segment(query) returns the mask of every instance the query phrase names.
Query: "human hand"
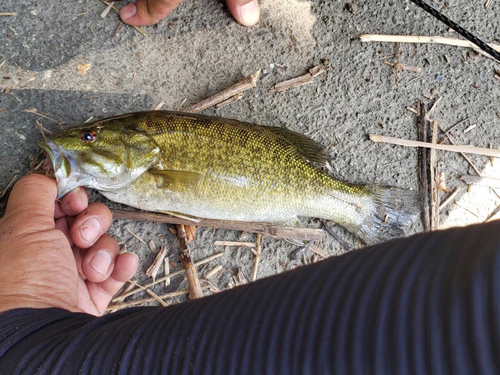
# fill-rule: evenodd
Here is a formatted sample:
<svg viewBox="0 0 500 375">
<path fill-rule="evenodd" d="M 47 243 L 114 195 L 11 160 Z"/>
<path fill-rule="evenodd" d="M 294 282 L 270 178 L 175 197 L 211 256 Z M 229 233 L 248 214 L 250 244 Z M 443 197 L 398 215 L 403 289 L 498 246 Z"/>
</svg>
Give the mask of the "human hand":
<svg viewBox="0 0 500 375">
<path fill-rule="evenodd" d="M 127 5 L 120 10 L 120 18 L 126 23 L 135 26 L 142 26 L 155 24 L 172 12 L 182 0 L 137 0 L 137 2 Z M 229 10 L 237 22 L 245 26 L 250 26 L 255 25 L 258 21 L 260 16 L 260 12 L 257 0 L 226 0 Z"/>
<path fill-rule="evenodd" d="M 29 175 L 19 180 L 12 190 L 4 217 L 0 221 L 0 313 L 15 308 L 45 308 L 54 307 L 66 309 L 75 312 L 84 312 L 95 315 L 102 315 L 112 297 L 137 270 L 138 260 L 136 254 L 128 253 L 120 255 L 117 241 L 105 233 L 112 222 L 112 215 L 108 208 L 99 203 L 88 203 L 88 196 L 84 188 L 77 188 L 56 202 L 57 188 L 55 180 L 41 175 Z"/>
</svg>

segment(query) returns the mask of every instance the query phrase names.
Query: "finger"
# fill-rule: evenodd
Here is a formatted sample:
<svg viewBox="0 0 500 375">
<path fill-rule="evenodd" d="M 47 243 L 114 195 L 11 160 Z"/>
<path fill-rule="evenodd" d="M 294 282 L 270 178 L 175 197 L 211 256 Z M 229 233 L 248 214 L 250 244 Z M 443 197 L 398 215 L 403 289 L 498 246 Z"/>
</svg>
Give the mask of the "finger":
<svg viewBox="0 0 500 375">
<path fill-rule="evenodd" d="M 157 23 L 175 9 L 182 0 L 140 0 L 135 3 L 127 5 L 120 10 L 120 17 L 125 23 L 136 26 L 140 26 L 151 25 Z"/>
<path fill-rule="evenodd" d="M 56 201 L 55 212 L 55 217 L 56 219 L 66 215 L 71 216 L 75 216 L 83 211 L 88 205 L 88 195 L 84 188 L 78 187 L 64 196 L 60 201 Z"/>
<path fill-rule="evenodd" d="M 119 248 L 115 239 L 110 236 L 105 234 L 97 241 L 95 245 L 90 248 L 83 257 L 81 268 L 85 279 L 86 279 L 92 282 L 101 282 L 109 278 L 114 268 L 114 265 L 119 253 Z"/>
<path fill-rule="evenodd" d="M 24 234 L 53 229 L 55 224 L 54 219 L 55 202 L 57 195 L 57 188 L 55 180 L 39 174 L 31 174 L 20 179 L 15 185 L 10 195 L 5 214 L 6 217 L 16 221 L 14 227 L 22 228 Z M 18 226 L 17 222 L 23 224 Z"/>
<path fill-rule="evenodd" d="M 245 26 L 252 26 L 256 24 L 259 20 L 260 16 L 260 11 L 257 0 L 226 0 L 226 2 L 230 12 L 237 22 Z"/>
<path fill-rule="evenodd" d="M 67 239 L 71 247 L 73 247 L 74 243 L 71 237 L 70 232 L 70 226 L 68 222 L 67 217 L 63 217 L 55 220 L 55 228 L 58 229 L 63 232 Z"/>
<path fill-rule="evenodd" d="M 100 203 L 90 203 L 87 209 L 78 215 L 71 224 L 70 233 L 73 241 L 75 245 L 81 248 L 88 248 L 95 244 L 98 239 L 107 231 L 112 221 L 112 215 L 109 209 L 104 205 Z"/>
<path fill-rule="evenodd" d="M 90 297 L 100 314 L 103 313 L 114 295 L 120 290 L 126 281 L 133 277 L 137 270 L 138 264 L 138 257 L 132 253 L 126 253 L 118 256 L 115 263 L 114 269 L 109 278 L 102 282 L 98 283 L 87 281 L 87 286 Z"/>
</svg>

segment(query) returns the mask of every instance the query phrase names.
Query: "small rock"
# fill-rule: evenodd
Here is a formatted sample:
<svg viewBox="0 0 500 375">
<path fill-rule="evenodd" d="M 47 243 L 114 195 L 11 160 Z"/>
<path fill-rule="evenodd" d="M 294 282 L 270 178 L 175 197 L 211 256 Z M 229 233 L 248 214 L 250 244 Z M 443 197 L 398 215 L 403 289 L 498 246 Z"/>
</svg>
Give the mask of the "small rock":
<svg viewBox="0 0 500 375">
<path fill-rule="evenodd" d="M 346 3 L 345 5 L 345 9 L 349 11 L 349 12 L 353 14 L 356 13 L 357 9 L 354 3 Z"/>
</svg>

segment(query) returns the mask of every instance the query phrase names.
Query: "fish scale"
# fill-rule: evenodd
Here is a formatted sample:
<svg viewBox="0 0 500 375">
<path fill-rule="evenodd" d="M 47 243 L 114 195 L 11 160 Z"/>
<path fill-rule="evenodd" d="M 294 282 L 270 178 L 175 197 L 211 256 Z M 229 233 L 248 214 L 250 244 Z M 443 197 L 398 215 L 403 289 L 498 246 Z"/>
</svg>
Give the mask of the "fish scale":
<svg viewBox="0 0 500 375">
<path fill-rule="evenodd" d="M 72 163 L 71 173 L 59 172 L 59 186 L 87 186 L 95 188 L 111 200 L 147 210 L 172 213 L 179 215 L 224 220 L 295 223 L 300 216 L 315 217 L 335 221 L 355 233 L 369 244 L 401 235 L 420 210 L 419 193 L 397 188 L 350 184 L 336 180 L 321 169 L 327 159 L 326 151 L 313 140 L 287 129 L 250 124 L 229 119 L 166 111 L 154 111 L 123 115 L 68 129 L 42 145 L 51 157 L 55 170 L 63 157 Z M 110 172 L 105 173 L 94 167 L 99 163 Z"/>
</svg>

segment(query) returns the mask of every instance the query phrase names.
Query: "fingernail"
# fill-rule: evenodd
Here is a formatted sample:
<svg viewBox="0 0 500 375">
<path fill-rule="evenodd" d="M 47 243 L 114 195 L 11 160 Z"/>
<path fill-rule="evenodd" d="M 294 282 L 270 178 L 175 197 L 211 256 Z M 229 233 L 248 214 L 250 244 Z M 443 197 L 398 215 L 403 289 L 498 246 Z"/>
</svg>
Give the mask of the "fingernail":
<svg viewBox="0 0 500 375">
<path fill-rule="evenodd" d="M 111 264 L 112 260 L 110 255 L 107 251 L 101 250 L 96 253 L 91 259 L 89 263 L 97 272 L 103 275 L 107 275 L 107 273 Z"/>
<path fill-rule="evenodd" d="M 244 4 L 239 7 L 239 11 L 241 23 L 246 26 L 250 26 L 254 25 L 258 22 L 260 15 L 260 11 L 256 0 L 252 0 Z"/>
<path fill-rule="evenodd" d="M 131 18 L 137 14 L 137 7 L 135 3 L 131 4 L 130 4 L 124 7 L 120 10 L 120 16 L 122 20 L 126 20 L 130 18 Z"/>
<path fill-rule="evenodd" d="M 89 219 L 84 222 L 84 223 L 80 225 L 80 230 L 81 236 L 83 240 L 89 243 L 94 243 L 101 231 L 101 225 L 99 221 L 97 219 L 93 218 L 89 218 Z"/>
</svg>

